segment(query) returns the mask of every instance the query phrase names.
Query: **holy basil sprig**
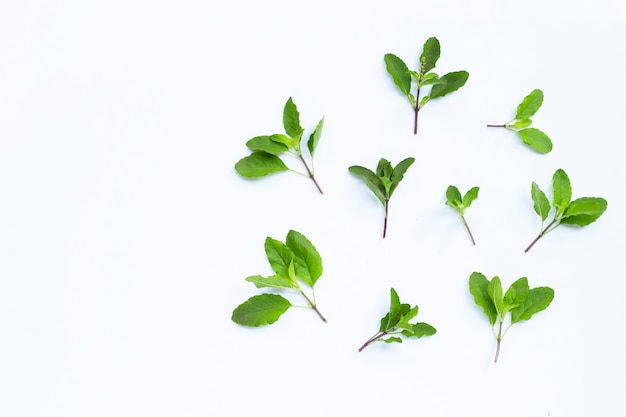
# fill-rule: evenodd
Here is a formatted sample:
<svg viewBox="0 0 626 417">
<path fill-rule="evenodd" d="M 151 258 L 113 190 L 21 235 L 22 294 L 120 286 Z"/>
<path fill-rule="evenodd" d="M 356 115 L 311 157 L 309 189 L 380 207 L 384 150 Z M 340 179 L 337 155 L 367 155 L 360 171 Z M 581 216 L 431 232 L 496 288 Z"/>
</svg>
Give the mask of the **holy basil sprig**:
<svg viewBox="0 0 626 417">
<path fill-rule="evenodd" d="M 307 302 L 306 307 L 313 309 L 322 321 L 326 322 L 325 317 L 318 310 L 315 299 L 314 285 L 322 274 L 322 261 L 318 252 L 311 242 L 302 234 L 291 229 L 287 235 L 285 243 L 269 237 L 265 241 L 265 251 L 269 262 L 276 275 L 265 277 L 257 275 L 247 277 L 246 281 L 253 283 L 258 288 L 273 288 L 281 290 L 292 290 L 298 292 Z M 267 293 L 251 297 L 233 310 L 232 321 L 242 325 L 255 327 L 273 323 L 292 306 L 291 302 L 281 295 Z M 305 285 L 311 289 L 311 298 L 303 290 L 301 284 Z"/>
<path fill-rule="evenodd" d="M 550 304 L 554 297 L 554 290 L 548 287 L 539 287 L 530 289 L 527 278 L 523 277 L 515 281 L 504 294 L 500 278 L 496 276 L 490 281 L 481 273 L 475 272 L 470 275 L 469 289 L 474 298 L 475 303 L 482 308 L 492 327 L 497 344 L 494 362 L 498 360 L 501 342 L 505 334 L 512 325 L 518 322 L 528 320 L 536 313 L 545 310 Z M 503 324 L 509 315 L 508 326 L 503 330 Z"/>
<path fill-rule="evenodd" d="M 448 73 L 440 77 L 432 71 L 435 67 L 436 63 L 440 56 L 440 44 L 437 38 L 431 37 L 425 43 L 423 47 L 423 51 L 419 59 L 419 68 L 417 71 L 409 70 L 407 66 L 400 58 L 393 54 L 389 53 L 384 56 L 387 71 L 392 77 L 394 82 L 405 96 L 407 97 L 414 111 L 414 134 L 417 134 L 418 126 L 418 113 L 430 100 L 437 99 L 457 90 L 465 84 L 469 76 L 468 71 L 458 71 Z M 423 87 L 431 85 L 430 94 L 420 97 L 423 91 Z M 412 85 L 414 81 L 416 85 L 416 92 L 413 96 L 412 89 Z"/>
<path fill-rule="evenodd" d="M 301 147 L 301 141 L 304 131 L 300 124 L 300 116 L 296 106 L 290 96 L 284 107 L 283 120 L 285 134 L 281 133 L 254 137 L 245 144 L 253 153 L 241 159 L 235 165 L 236 171 L 245 178 L 256 178 L 289 170 L 310 178 L 322 195 L 323 193 L 314 175 L 314 167 L 313 158 L 323 129 L 324 117 L 319 121 L 314 131 L 310 136 L 307 142 L 311 166 L 308 165 L 303 155 Z M 288 153 L 301 160 L 307 174 L 290 169 L 278 155 Z"/>
<path fill-rule="evenodd" d="M 456 186 L 450 185 L 446 192 L 447 199 L 446 204 L 454 209 L 460 216 L 463 223 L 467 230 L 473 245 L 476 245 L 473 235 L 465 218 L 464 214 L 466 209 L 470 207 L 471 203 L 478 197 L 479 187 L 472 187 L 463 197 Z"/>
<path fill-rule="evenodd" d="M 384 208 L 384 215 L 383 238 L 386 237 L 389 201 L 393 193 L 402 179 L 406 171 L 414 163 L 415 158 L 410 157 L 403 160 L 394 168 L 388 160 L 381 158 L 377 166 L 376 173 L 367 168 L 360 166 L 353 166 L 349 167 L 349 171 L 364 180 L 367 186 L 379 200 Z"/>
<path fill-rule="evenodd" d="M 516 132 L 524 143 L 539 153 L 544 154 L 552 151 L 552 141 L 545 133 L 538 129 L 529 127 L 532 123 L 531 117 L 535 114 L 542 105 L 544 97 L 543 92 L 539 89 L 535 89 L 529 95 L 528 94 L 518 106 L 515 118 L 507 123 L 498 125 L 488 124 L 487 127 L 502 127 Z"/>
<path fill-rule="evenodd" d="M 403 343 L 400 336 L 421 338 L 423 336 L 429 336 L 436 333 L 436 329 L 429 324 L 423 322 L 411 323 L 409 322 L 418 315 L 418 306 L 411 307 L 410 304 L 401 303 L 398 295 L 394 288 L 391 288 L 391 303 L 389 312 L 381 319 L 380 327 L 378 332 L 364 343 L 358 350 L 360 352 L 370 344 L 377 341 L 382 341 L 386 343 Z"/>
<path fill-rule="evenodd" d="M 545 194 L 534 181 L 531 186 L 531 195 L 535 212 L 541 217 L 541 230 L 539 234 L 524 251 L 528 252 L 539 239 L 562 224 L 576 225 L 582 227 L 587 225 L 595 221 L 603 214 L 607 207 L 607 202 L 604 198 L 594 197 L 582 197 L 571 201 L 572 191 L 570 180 L 564 170 L 558 168 L 553 175 L 553 196 L 552 207 Z M 554 207 L 554 216 L 544 229 L 544 224 L 552 210 Z"/>
</svg>

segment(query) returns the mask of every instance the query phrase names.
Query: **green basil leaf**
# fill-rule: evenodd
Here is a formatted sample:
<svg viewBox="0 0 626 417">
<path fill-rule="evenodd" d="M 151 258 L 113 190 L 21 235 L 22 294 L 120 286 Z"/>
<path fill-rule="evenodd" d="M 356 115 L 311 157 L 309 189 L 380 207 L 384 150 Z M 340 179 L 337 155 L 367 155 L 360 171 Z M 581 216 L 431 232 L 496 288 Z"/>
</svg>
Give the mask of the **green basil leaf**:
<svg viewBox="0 0 626 417">
<path fill-rule="evenodd" d="M 427 323 L 422 322 L 418 322 L 413 325 L 413 327 L 412 331 L 415 336 L 419 338 L 423 336 L 429 336 L 433 335 L 437 332 L 435 328 L 429 324 Z"/>
<path fill-rule="evenodd" d="M 420 57 L 420 73 L 423 74 L 427 73 L 435 67 L 436 63 L 440 56 L 440 44 L 437 38 L 431 36 L 425 43 L 423 47 L 423 51 Z"/>
<path fill-rule="evenodd" d="M 523 277 L 515 281 L 509 288 L 504 295 L 504 304 L 510 309 L 514 308 L 523 304 L 530 290 L 529 287 L 527 278 Z"/>
<path fill-rule="evenodd" d="M 585 226 L 597 220 L 606 210 L 608 203 L 604 198 L 590 197 L 582 197 L 571 202 L 564 211 L 562 218 L 560 219 L 560 223 L 565 224 L 569 224 L 581 226 Z"/>
<path fill-rule="evenodd" d="M 394 288 L 391 288 L 390 291 L 390 311 L 389 309 L 391 316 L 399 315 L 398 314 L 402 312 L 401 311 L 401 303 L 398 295 Z"/>
<path fill-rule="evenodd" d="M 447 199 L 446 204 L 453 208 L 460 213 L 462 213 L 463 209 L 462 196 L 460 192 L 456 186 L 450 185 L 446 191 L 446 197 Z"/>
<path fill-rule="evenodd" d="M 400 58 L 390 53 L 384 56 L 384 59 L 388 73 L 391 75 L 394 82 L 400 89 L 405 96 L 409 95 L 411 87 L 411 76 L 407 66 Z"/>
<path fill-rule="evenodd" d="M 462 203 L 464 207 L 465 208 L 466 208 L 470 207 L 473 201 L 478 197 L 479 187 L 472 187 L 471 189 L 467 191 L 465 195 L 463 197 Z"/>
<path fill-rule="evenodd" d="M 496 307 L 489 294 L 488 289 L 490 282 L 482 273 L 475 272 L 471 274 L 469 282 L 469 288 L 476 304 L 483 309 L 483 311 L 488 318 L 491 325 L 495 324 L 497 317 Z"/>
<path fill-rule="evenodd" d="M 270 154 L 275 155 L 286 152 L 289 147 L 282 143 L 278 143 L 272 139 L 272 136 L 265 135 L 255 137 L 246 142 L 246 146 L 253 151 L 263 151 Z"/>
<path fill-rule="evenodd" d="M 298 138 L 298 142 L 304 129 L 300 125 L 299 113 L 296 106 L 293 102 L 292 98 L 290 97 L 285 105 L 283 113 L 283 121 L 285 132 L 292 138 Z"/>
<path fill-rule="evenodd" d="M 501 281 L 496 275 L 487 286 L 487 292 L 495 307 L 497 313 L 501 319 L 504 313 L 504 308 L 503 291 Z"/>
<path fill-rule="evenodd" d="M 549 201 L 544 193 L 534 181 L 531 187 L 531 193 L 532 199 L 534 203 L 533 207 L 535 211 L 541 218 L 542 222 L 546 220 L 549 214 L 551 208 Z"/>
<path fill-rule="evenodd" d="M 543 132 L 538 129 L 534 128 L 527 128 L 516 131 L 524 143 L 529 146 L 537 152 L 543 154 L 549 153 L 552 149 L 552 143 L 549 137 Z"/>
<path fill-rule="evenodd" d="M 290 249 L 294 256 L 293 260 L 296 276 L 312 288 L 322 274 L 323 269 L 321 257 L 314 245 L 302 234 L 294 230 L 290 230 L 287 235 L 286 242 L 286 246 Z"/>
<path fill-rule="evenodd" d="M 524 119 L 520 120 L 516 120 L 515 122 L 511 123 L 507 123 L 505 127 L 509 128 L 520 129 L 525 128 L 531 125 L 532 121 L 529 119 Z"/>
<path fill-rule="evenodd" d="M 445 81 L 445 84 L 437 84 L 432 87 L 430 94 L 430 100 L 437 98 L 442 97 L 461 88 L 466 82 L 470 74 L 466 71 L 458 71 L 446 74 L 440 78 L 441 81 Z"/>
<path fill-rule="evenodd" d="M 560 216 L 569 204 L 571 200 L 572 191 L 570 179 L 567 175 L 564 170 L 558 169 L 553 176 L 553 205 L 556 210 L 557 216 Z"/>
<path fill-rule="evenodd" d="M 545 310 L 553 300 L 554 296 L 554 291 L 548 287 L 538 287 L 530 290 L 525 299 L 523 304 L 511 310 L 511 323 L 515 323 L 524 320 L 528 320 L 536 313 Z"/>
<path fill-rule="evenodd" d="M 282 144 L 288 147 L 294 147 L 295 145 L 294 139 L 284 134 L 274 134 L 270 136 L 271 140 L 280 144 Z"/>
<path fill-rule="evenodd" d="M 439 78 L 438 74 L 434 73 L 435 72 L 431 72 L 423 75 L 421 85 L 423 86 L 427 85 L 444 84 L 446 83 L 446 81 Z"/>
<path fill-rule="evenodd" d="M 383 205 L 386 204 L 387 196 L 385 187 L 379 177 L 373 172 L 367 168 L 360 166 L 351 166 L 348 171 L 364 180 L 368 188 L 370 189 Z"/>
<path fill-rule="evenodd" d="M 279 275 L 285 277 L 289 277 L 289 265 L 293 262 L 294 256 L 293 252 L 282 242 L 267 236 L 264 245 L 266 255 L 273 270 Z"/>
<path fill-rule="evenodd" d="M 261 294 L 250 298 L 235 309 L 232 314 L 232 320 L 237 323 L 242 325 L 256 327 L 263 325 L 271 324 L 278 320 L 291 306 L 290 302 L 282 296 L 273 294 Z"/>
<path fill-rule="evenodd" d="M 292 280 L 288 278 L 282 276 L 276 275 L 265 277 L 258 275 L 250 276 L 245 279 L 245 280 L 254 284 L 258 288 L 272 287 L 275 288 L 296 288 L 296 286 Z"/>
<path fill-rule="evenodd" d="M 409 306 L 409 310 L 406 313 L 402 314 L 401 318 L 400 319 L 396 325 L 396 328 L 405 329 L 411 330 L 413 328 L 413 324 L 410 324 L 409 321 L 413 319 L 418 313 L 419 309 L 418 306 L 414 306 L 412 309 L 407 303 L 407 306 Z"/>
<path fill-rule="evenodd" d="M 391 164 L 387 159 L 381 158 L 378 163 L 376 171 L 376 175 L 380 178 L 386 178 L 390 179 L 393 172 L 393 168 Z"/>
<path fill-rule="evenodd" d="M 389 191 L 389 196 L 391 196 L 398 185 L 403 178 L 404 175 L 410 166 L 415 162 L 415 158 L 410 157 L 403 160 L 397 164 L 395 168 L 394 167 L 390 176 L 392 184 Z"/>
<path fill-rule="evenodd" d="M 311 156 L 312 158 L 313 156 L 322 133 L 324 122 L 324 118 L 322 118 L 318 123 L 313 133 L 311 134 L 307 143 L 308 149 Z"/>
<path fill-rule="evenodd" d="M 390 291 L 391 296 L 390 307 L 389 312 L 381 319 L 380 328 L 381 332 L 387 331 L 393 328 L 400 321 L 401 317 L 401 305 L 399 297 L 396 291 L 392 287 Z"/>
<path fill-rule="evenodd" d="M 255 152 L 248 156 L 243 158 L 235 164 L 235 168 L 238 173 L 244 177 L 249 178 L 256 178 L 288 170 L 288 168 L 279 157 L 266 152 L 258 151 L 260 152 Z"/>
<path fill-rule="evenodd" d="M 526 119 L 530 119 L 537 111 L 541 106 L 544 98 L 542 90 L 536 89 L 524 98 L 522 102 L 518 106 L 516 114 L 516 119 L 521 120 Z"/>
</svg>

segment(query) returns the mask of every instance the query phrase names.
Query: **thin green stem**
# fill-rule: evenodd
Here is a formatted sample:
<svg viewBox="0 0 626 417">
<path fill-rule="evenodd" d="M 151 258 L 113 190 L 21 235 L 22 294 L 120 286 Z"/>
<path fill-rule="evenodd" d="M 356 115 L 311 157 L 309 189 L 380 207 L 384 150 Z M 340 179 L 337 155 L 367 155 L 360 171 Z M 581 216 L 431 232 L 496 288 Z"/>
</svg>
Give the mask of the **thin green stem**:
<svg viewBox="0 0 626 417">
<path fill-rule="evenodd" d="M 504 337 L 508 331 L 511 327 L 513 323 L 509 323 L 509 324 L 506 328 L 502 334 L 501 338 L 505 338 Z"/>
<path fill-rule="evenodd" d="M 497 340 L 497 344 L 496 353 L 494 359 L 494 363 L 496 363 L 498 359 L 499 355 L 501 342 L 503 335 L 502 336 L 502 331 L 503 321 L 499 321 L 499 327 L 498 334 L 496 338 Z"/>
<path fill-rule="evenodd" d="M 289 171 L 302 176 L 306 178 L 309 178 L 309 175 L 307 173 L 301 172 L 300 171 L 289 168 L 288 169 Z"/>
<path fill-rule="evenodd" d="M 462 221 L 466 228 L 471 239 L 473 245 L 475 246 L 476 244 L 475 240 L 467 222 L 466 221 L 463 215 L 461 215 L 461 217 Z"/>
<path fill-rule="evenodd" d="M 507 126 L 504 124 L 488 124 L 485 126 L 490 127 L 497 127 L 504 128 Z"/>
</svg>

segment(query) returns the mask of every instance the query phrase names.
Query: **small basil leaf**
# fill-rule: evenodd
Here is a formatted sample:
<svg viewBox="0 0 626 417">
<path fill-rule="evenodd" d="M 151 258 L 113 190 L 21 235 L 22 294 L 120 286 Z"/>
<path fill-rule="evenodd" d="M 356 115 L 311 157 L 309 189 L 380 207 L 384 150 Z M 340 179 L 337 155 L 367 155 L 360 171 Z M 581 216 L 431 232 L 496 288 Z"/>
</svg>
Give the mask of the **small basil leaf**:
<svg viewBox="0 0 626 417">
<path fill-rule="evenodd" d="M 581 226 L 585 226 L 595 221 L 605 212 L 608 203 L 604 198 L 588 197 L 583 197 L 575 200 L 570 203 L 565 210 L 559 223 L 565 224 L 569 224 Z"/>
<path fill-rule="evenodd" d="M 238 173 L 244 177 L 249 178 L 256 178 L 288 170 L 288 168 L 279 157 L 266 152 L 255 152 L 248 156 L 241 159 L 235 164 L 235 168 Z"/>
<path fill-rule="evenodd" d="M 232 314 L 232 320 L 237 323 L 242 325 L 256 327 L 271 324 L 278 320 L 291 306 L 290 302 L 282 296 L 273 294 L 261 294 L 250 298 L 235 309 Z"/>
<path fill-rule="evenodd" d="M 552 149 L 552 143 L 549 137 L 543 132 L 538 129 L 534 128 L 527 128 L 516 131 L 524 143 L 529 146 L 537 152 L 542 154 L 549 153 Z"/>
</svg>

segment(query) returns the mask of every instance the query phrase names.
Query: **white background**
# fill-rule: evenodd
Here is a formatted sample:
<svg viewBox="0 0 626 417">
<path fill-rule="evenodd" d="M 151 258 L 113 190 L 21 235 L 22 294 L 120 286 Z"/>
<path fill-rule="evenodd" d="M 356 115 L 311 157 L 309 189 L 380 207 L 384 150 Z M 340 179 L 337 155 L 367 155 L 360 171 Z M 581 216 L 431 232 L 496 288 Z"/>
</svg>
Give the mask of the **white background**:
<svg viewBox="0 0 626 417">
<path fill-rule="evenodd" d="M 624 315 L 624 150 L 626 6 L 620 1 L 309 1 L 41 1 L 4 2 L 0 7 L 0 415 L 7 416 L 340 416 L 390 412 L 421 416 L 568 417 L 624 415 L 625 362 Z M 329 321 L 325 325 L 310 310 L 292 309 L 270 327 L 247 329 L 230 321 L 233 308 L 259 292 L 245 277 L 271 274 L 262 246 L 267 235 L 282 240 L 291 228 L 311 239 L 324 259 L 324 273 L 316 285 L 317 304 Z M 289 172 L 251 182 L 238 176 L 232 165 L 248 153 L 244 143 L 253 136 L 282 132 L 282 109 L 289 96 L 298 106 L 306 137 L 324 115 L 325 127 L 314 162 L 324 196 L 307 179 Z M 556 295 L 549 309 L 509 329 L 498 362 L 492 363 L 496 343 L 487 320 L 468 293 L 468 277 L 474 271 L 501 277 L 505 286 L 526 275 L 531 286 L 549 285 Z M 464 88 L 423 108 L 419 136 L 412 135 L 412 110 L 386 73 L 382 56 L 392 51 L 414 69 L 424 41 L 434 35 L 442 42 L 437 73 L 466 69 L 471 75 Z M 609 201 L 608 211 L 595 223 L 582 229 L 561 226 L 524 255 L 523 251 L 541 228 L 529 194 L 533 180 L 551 195 L 551 176 L 558 167 L 570 174 L 574 197 L 601 196 Z M 375 332 L 388 307 L 390 286 L 396 288 L 403 302 L 420 305 L 418 318 L 438 328 L 436 335 L 392 345 L 374 344 L 358 354 L 356 349 Z M 382 241 L 382 207 L 365 186 L 346 169 L 355 164 L 373 168 L 382 156 L 395 164 L 409 155 L 417 158 L 391 200 L 388 236 Z M 554 141 L 554 150 L 545 156 L 534 153 L 511 132 L 486 128 L 484 124 L 508 122 L 522 98 L 534 88 L 542 88 L 546 98 L 533 123 Z M 446 187 L 452 183 L 463 191 L 480 185 L 479 197 L 466 214 L 478 244 L 473 248 L 457 214 L 444 204 Z"/>
</svg>

